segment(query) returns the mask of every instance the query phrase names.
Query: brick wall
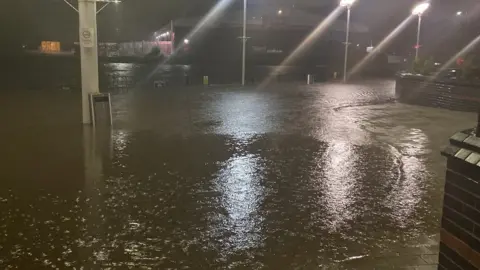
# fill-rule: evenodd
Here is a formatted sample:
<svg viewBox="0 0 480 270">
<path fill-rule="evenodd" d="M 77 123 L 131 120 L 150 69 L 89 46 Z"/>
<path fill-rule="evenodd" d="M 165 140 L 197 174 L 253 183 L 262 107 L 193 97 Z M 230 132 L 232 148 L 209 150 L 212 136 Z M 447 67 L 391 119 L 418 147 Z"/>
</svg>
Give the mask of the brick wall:
<svg viewBox="0 0 480 270">
<path fill-rule="evenodd" d="M 432 107 L 436 107 L 462 111 L 476 112 L 480 106 L 480 85 L 456 82 L 452 81 L 426 81 L 425 77 L 411 76 L 399 76 L 396 80 L 396 95 L 399 101 L 405 103 Z"/>
<path fill-rule="evenodd" d="M 447 157 L 447 168 L 442 220 L 441 227 L 441 237 L 439 261 L 439 269 L 461 269 L 465 270 L 476 269 L 480 269 L 480 138 L 476 137 L 473 130 L 461 132 L 456 134 L 450 138 L 450 145 L 446 148 L 442 154 Z"/>
</svg>

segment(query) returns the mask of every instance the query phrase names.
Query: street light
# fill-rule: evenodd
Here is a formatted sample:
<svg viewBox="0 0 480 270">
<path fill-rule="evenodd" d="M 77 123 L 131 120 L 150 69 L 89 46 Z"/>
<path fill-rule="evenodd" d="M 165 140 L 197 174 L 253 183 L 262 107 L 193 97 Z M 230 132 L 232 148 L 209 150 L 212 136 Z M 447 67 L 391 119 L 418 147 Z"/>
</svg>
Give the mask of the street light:
<svg viewBox="0 0 480 270">
<path fill-rule="evenodd" d="M 340 6 L 348 8 L 347 9 L 347 22 L 345 48 L 344 66 L 343 79 L 345 83 L 347 80 L 347 74 L 348 56 L 349 38 L 350 26 L 351 10 L 351 6 L 353 5 L 356 0 L 341 0 L 340 2 Z"/>
<path fill-rule="evenodd" d="M 462 16 L 463 14 L 463 12 L 461 11 L 457 11 L 456 15 L 458 16 Z"/>
<path fill-rule="evenodd" d="M 412 15 L 414 15 L 418 16 L 418 23 L 417 36 L 417 40 L 416 47 L 415 45 L 416 51 L 415 60 L 418 60 L 419 56 L 420 42 L 421 24 L 422 20 L 422 16 L 426 10 L 430 7 L 430 3 L 429 2 L 425 2 L 417 5 L 412 11 Z"/>
<path fill-rule="evenodd" d="M 353 5 L 356 0 L 341 0 L 340 2 L 340 6 L 344 7 L 348 7 Z"/>
</svg>

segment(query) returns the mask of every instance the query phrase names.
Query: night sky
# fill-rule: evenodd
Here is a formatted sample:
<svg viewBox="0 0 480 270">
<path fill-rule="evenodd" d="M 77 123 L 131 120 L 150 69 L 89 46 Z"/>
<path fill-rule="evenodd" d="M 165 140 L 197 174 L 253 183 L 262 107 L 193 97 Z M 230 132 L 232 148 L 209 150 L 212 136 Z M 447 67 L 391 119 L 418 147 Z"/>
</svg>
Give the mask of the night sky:
<svg viewBox="0 0 480 270">
<path fill-rule="evenodd" d="M 68 43 L 78 40 L 78 14 L 60 0 L 0 0 L 0 32 L 2 39 L 0 46 L 3 51 L 20 47 L 22 43 L 34 47 L 42 40 L 57 40 Z M 217 1 L 213 0 L 124 0 L 120 5 L 113 4 L 106 8 L 98 17 L 100 41 L 116 41 L 139 40 L 146 38 L 149 34 L 167 23 L 172 19 L 205 14 Z M 409 0 L 358 0 L 352 10 L 352 20 L 366 24 L 371 30 L 371 39 L 376 43 L 408 15 L 411 9 L 419 1 Z M 470 12 L 466 15 L 471 17 L 471 22 L 476 22 L 480 13 L 480 0 L 433 0 L 432 8 L 425 17 L 425 38 L 434 43 L 442 42 L 438 36 L 444 36 L 448 31 L 459 32 L 449 28 L 456 23 L 455 13 L 459 10 Z M 249 0 L 249 8 L 268 8 L 277 9 L 291 6 L 324 16 L 339 2 L 335 0 Z M 395 45 L 400 47 L 411 46 L 404 40 L 410 40 L 415 34 L 415 24 L 405 31 L 402 38 L 395 41 Z M 463 27 L 463 39 L 468 40 L 479 34 L 478 27 Z M 242 9 L 242 0 L 238 0 L 232 5 L 232 9 Z M 457 37 L 453 37 L 454 42 L 463 43 Z"/>
</svg>

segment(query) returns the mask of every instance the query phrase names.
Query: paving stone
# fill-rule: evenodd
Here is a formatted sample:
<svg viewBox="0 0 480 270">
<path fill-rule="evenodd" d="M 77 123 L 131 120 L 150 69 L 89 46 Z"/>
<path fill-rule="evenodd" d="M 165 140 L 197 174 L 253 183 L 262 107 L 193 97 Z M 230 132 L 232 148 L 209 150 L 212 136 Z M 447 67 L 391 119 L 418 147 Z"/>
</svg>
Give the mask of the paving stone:
<svg viewBox="0 0 480 270">
<path fill-rule="evenodd" d="M 448 145 L 442 153 L 445 155 L 447 155 L 454 156 L 460 149 L 461 148 L 452 145 L 449 145 L 449 147 Z"/>
<path fill-rule="evenodd" d="M 474 147 L 480 148 L 480 138 L 479 138 L 475 136 L 469 136 L 464 142 L 471 145 L 476 146 Z"/>
<path fill-rule="evenodd" d="M 480 162 L 480 154 L 476 153 L 473 153 L 469 155 L 465 160 L 465 161 L 475 165 L 476 164 Z"/>
<path fill-rule="evenodd" d="M 460 142 L 462 142 L 469 137 L 468 136 L 468 135 L 464 133 L 460 132 L 455 134 L 449 139 L 454 140 Z"/>
<path fill-rule="evenodd" d="M 472 152 L 472 151 L 465 149 L 461 149 L 455 154 L 455 158 L 456 157 L 460 159 L 465 160 Z"/>
</svg>

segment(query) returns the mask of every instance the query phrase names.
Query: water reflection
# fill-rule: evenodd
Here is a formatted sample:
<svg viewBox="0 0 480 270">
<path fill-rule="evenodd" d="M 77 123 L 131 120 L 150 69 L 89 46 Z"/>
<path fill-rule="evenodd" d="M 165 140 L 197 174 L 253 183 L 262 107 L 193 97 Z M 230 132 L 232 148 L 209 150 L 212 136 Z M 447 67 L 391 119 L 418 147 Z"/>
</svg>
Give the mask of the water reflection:
<svg viewBox="0 0 480 270">
<path fill-rule="evenodd" d="M 84 234 L 77 241 L 80 247 L 80 259 L 86 262 L 85 267 L 92 269 L 97 267 L 93 266 L 97 263 L 103 264 L 108 261 L 109 254 L 107 249 L 105 249 L 105 241 L 106 233 L 105 222 L 106 216 L 104 196 L 105 190 L 103 157 L 106 149 L 110 154 L 111 144 L 111 137 L 110 130 L 101 128 L 97 129 L 89 127 L 84 127 L 83 134 L 85 180 L 84 193 L 84 211 L 81 230 Z"/>
<path fill-rule="evenodd" d="M 49 102 L 57 100 L 46 94 L 23 97 L 0 107 L 4 115 L 10 115 L 21 101 L 28 99 L 25 122 L 5 130 L 0 144 L 4 154 L 0 193 L 0 269 L 110 269 L 322 269 L 355 269 L 357 265 L 342 268 L 338 263 L 354 262 L 366 255 L 374 257 L 403 251 L 399 247 L 422 244 L 421 236 L 434 234 L 438 231 L 440 178 L 431 176 L 443 174 L 443 163 L 436 153 L 450 133 L 474 120 L 429 108 L 416 109 L 418 117 L 412 117 L 412 108 L 400 104 L 368 107 L 359 105 L 383 95 L 367 86 L 326 85 L 297 88 L 279 85 L 275 90 L 258 92 L 239 89 L 196 88 L 188 92 L 151 91 L 137 92 L 125 110 L 131 123 L 122 127 L 117 113 L 114 130 L 106 132 L 76 129 L 56 123 L 57 110 L 36 119 L 37 108 L 48 109 Z M 66 111 L 65 123 L 81 111 L 68 113 L 68 109 L 80 107 L 73 102 L 58 102 L 58 111 Z M 186 103 L 191 107 L 191 121 L 186 115 Z M 183 132 L 187 122 L 192 123 L 191 132 Z M 422 119 L 433 114 L 435 122 Z M 388 89 L 383 96 L 391 95 Z"/>
<path fill-rule="evenodd" d="M 324 181 L 325 201 L 328 206 L 327 209 L 332 219 L 331 229 L 335 230 L 339 228 L 345 221 L 354 219 L 356 214 L 353 210 L 354 199 L 355 197 L 353 193 L 356 185 L 358 174 L 355 165 L 358 155 L 353 150 L 353 146 L 346 142 L 340 141 L 336 141 L 329 144 L 325 154 L 324 173 L 325 177 Z"/>
<path fill-rule="evenodd" d="M 226 210 L 227 214 L 224 223 L 226 230 L 232 232 L 229 238 L 232 250 L 242 249 L 246 249 L 261 245 L 262 232 L 261 229 L 261 223 L 263 218 L 258 212 L 258 208 L 264 198 L 262 180 L 263 165 L 261 159 L 257 156 L 250 154 L 241 156 L 234 156 L 228 160 L 220 171 L 216 181 L 218 190 L 222 195 L 222 205 Z"/>
<path fill-rule="evenodd" d="M 225 93 L 221 95 L 220 100 L 213 105 L 216 112 L 215 118 L 220 119 L 221 122 L 215 131 L 220 134 L 230 135 L 237 139 L 241 139 L 245 140 L 255 135 L 274 131 L 275 123 L 271 118 L 271 114 L 274 113 L 276 107 L 274 101 L 268 99 L 270 96 L 260 92 L 249 92 Z"/>
<path fill-rule="evenodd" d="M 418 204 L 422 200 L 424 191 L 425 180 L 427 179 L 424 156 L 430 152 L 426 147 L 429 141 L 427 136 L 419 129 L 413 128 L 407 130 L 406 134 L 403 135 L 397 147 L 390 146 L 391 154 L 398 159 L 400 172 L 399 177 L 393 184 L 392 190 L 387 199 L 387 205 L 393 209 L 392 215 L 401 227 L 409 224 L 410 218 Z"/>
</svg>

